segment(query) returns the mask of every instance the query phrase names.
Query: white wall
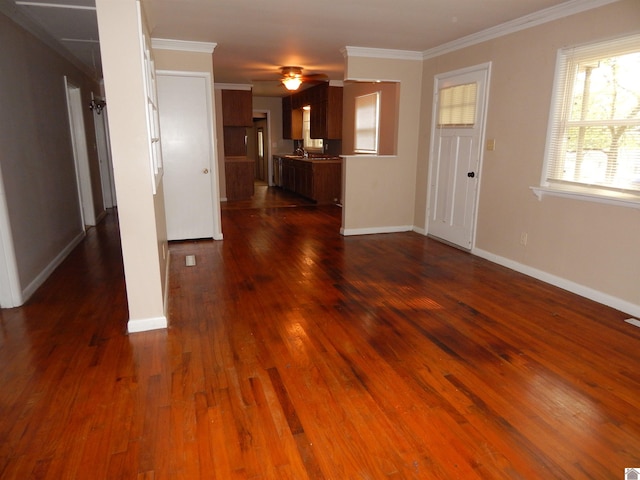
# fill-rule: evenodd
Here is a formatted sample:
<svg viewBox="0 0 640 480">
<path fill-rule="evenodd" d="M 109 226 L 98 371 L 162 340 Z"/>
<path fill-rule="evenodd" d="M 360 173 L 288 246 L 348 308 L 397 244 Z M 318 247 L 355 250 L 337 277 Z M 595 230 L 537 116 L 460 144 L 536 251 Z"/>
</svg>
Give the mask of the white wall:
<svg viewBox="0 0 640 480">
<path fill-rule="evenodd" d="M 81 218 L 67 109 L 64 77 L 81 89 L 83 105 L 88 105 L 92 93 L 100 95 L 99 85 L 62 57 L 4 15 L 0 14 L 0 87 L 0 143 L 2 150 L 0 157 L 6 213 L 11 226 L 2 226 L 6 240 L 9 268 L 13 267 L 18 278 L 17 294 L 10 303 L 3 299 L 2 307 L 18 306 L 45 280 L 48 275 L 83 237 L 84 231 Z M 95 148 L 95 132 L 92 114 L 87 108 L 83 112 L 96 218 L 103 213 L 98 157 Z"/>
</svg>

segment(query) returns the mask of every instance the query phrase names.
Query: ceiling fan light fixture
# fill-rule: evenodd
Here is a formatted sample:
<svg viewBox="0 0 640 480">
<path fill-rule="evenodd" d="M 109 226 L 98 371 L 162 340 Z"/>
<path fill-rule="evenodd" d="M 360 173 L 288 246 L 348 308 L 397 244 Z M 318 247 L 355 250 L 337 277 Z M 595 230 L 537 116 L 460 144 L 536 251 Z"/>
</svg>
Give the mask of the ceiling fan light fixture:
<svg viewBox="0 0 640 480">
<path fill-rule="evenodd" d="M 298 89 L 302 82 L 301 79 L 293 77 L 289 77 L 287 78 L 283 78 L 282 82 L 287 90 L 294 91 Z"/>
<path fill-rule="evenodd" d="M 287 90 L 293 91 L 297 90 L 300 86 L 302 82 L 302 67 L 281 67 L 281 70 L 283 77 L 281 81 Z"/>
</svg>

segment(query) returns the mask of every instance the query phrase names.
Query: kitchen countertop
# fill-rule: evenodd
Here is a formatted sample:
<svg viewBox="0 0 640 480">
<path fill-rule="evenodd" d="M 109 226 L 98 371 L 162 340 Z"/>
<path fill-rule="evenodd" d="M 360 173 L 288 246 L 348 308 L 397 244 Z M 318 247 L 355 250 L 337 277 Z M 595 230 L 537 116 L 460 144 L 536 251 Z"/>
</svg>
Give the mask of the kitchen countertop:
<svg viewBox="0 0 640 480">
<path fill-rule="evenodd" d="M 274 156 L 295 160 L 306 162 L 316 163 L 338 162 L 342 161 L 342 157 L 334 155 L 325 156 L 320 154 L 312 154 L 308 157 L 304 157 L 296 155 L 290 154 L 275 154 Z"/>
</svg>

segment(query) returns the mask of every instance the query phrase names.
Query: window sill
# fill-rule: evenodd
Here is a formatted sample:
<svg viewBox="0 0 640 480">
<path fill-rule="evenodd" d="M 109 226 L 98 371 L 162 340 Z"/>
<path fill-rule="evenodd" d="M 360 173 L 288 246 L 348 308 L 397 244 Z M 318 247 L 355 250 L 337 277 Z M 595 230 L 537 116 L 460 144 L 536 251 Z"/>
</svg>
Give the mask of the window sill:
<svg viewBox="0 0 640 480">
<path fill-rule="evenodd" d="M 640 209 L 640 196 L 628 193 L 605 191 L 601 194 L 595 191 L 578 187 L 564 186 L 562 188 L 547 186 L 540 186 L 536 187 L 530 187 L 533 192 L 541 202 L 544 196 L 552 196 L 599 203 Z"/>
</svg>

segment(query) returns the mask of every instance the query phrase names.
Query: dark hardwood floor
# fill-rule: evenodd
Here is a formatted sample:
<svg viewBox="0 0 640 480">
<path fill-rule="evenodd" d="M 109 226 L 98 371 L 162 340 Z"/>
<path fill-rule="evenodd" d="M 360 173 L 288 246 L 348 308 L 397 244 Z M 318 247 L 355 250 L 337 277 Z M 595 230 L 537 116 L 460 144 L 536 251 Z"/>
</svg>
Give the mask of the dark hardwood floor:
<svg viewBox="0 0 640 480">
<path fill-rule="evenodd" d="M 313 207 L 265 186 L 252 201 L 223 205 L 223 240 L 171 243 L 169 329 L 127 335 L 125 293 L 115 213 L 89 232 L 87 238 L 24 307 L 0 312 L 0 478 L 5 479 L 400 479 L 624 479 L 624 467 L 640 467 L 640 329 L 624 322 L 626 315 L 413 233 L 340 237 L 340 210 L 337 206 Z M 185 255 L 195 255 L 197 266 L 185 267 Z"/>
</svg>

